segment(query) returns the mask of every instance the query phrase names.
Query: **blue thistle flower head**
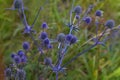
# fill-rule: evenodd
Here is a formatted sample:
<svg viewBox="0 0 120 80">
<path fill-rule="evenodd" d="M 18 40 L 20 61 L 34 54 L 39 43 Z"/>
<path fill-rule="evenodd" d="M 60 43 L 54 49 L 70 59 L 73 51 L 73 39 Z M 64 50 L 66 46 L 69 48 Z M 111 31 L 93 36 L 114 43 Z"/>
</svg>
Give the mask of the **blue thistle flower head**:
<svg viewBox="0 0 120 80">
<path fill-rule="evenodd" d="M 66 34 L 66 41 L 71 42 L 73 35 L 72 34 L 68 34 L 67 36 Z"/>
<path fill-rule="evenodd" d="M 41 27 L 44 29 L 47 29 L 48 27 L 47 23 L 45 22 L 43 22 Z"/>
<path fill-rule="evenodd" d="M 47 57 L 47 58 L 44 59 L 44 64 L 47 65 L 51 65 L 52 63 L 52 59 Z"/>
<path fill-rule="evenodd" d="M 77 15 L 74 17 L 78 20 L 81 18 L 79 17 L 81 16 Z"/>
<path fill-rule="evenodd" d="M 44 40 L 45 39 L 47 38 L 47 33 L 45 32 L 41 32 L 39 38 L 40 39 Z"/>
<path fill-rule="evenodd" d="M 12 70 L 10 68 L 6 68 L 5 71 L 5 76 L 7 77 L 11 77 L 12 73 Z"/>
<path fill-rule="evenodd" d="M 103 14 L 104 13 L 100 10 L 97 10 L 95 13 L 96 16 L 101 17 Z"/>
<path fill-rule="evenodd" d="M 25 54 L 23 50 L 19 50 L 17 54 L 21 57 L 25 55 Z"/>
<path fill-rule="evenodd" d="M 64 42 L 65 40 L 65 34 L 64 33 L 60 33 L 59 35 L 58 33 L 57 40 L 59 42 Z"/>
<path fill-rule="evenodd" d="M 72 44 L 76 43 L 77 39 L 77 37 L 75 36 L 73 36 L 70 43 Z"/>
<path fill-rule="evenodd" d="M 17 55 L 14 57 L 14 62 L 17 64 L 19 64 L 21 61 L 20 57 Z"/>
<path fill-rule="evenodd" d="M 21 63 L 26 63 L 27 62 L 27 58 L 28 57 L 24 56 L 22 57 L 21 58 Z"/>
<path fill-rule="evenodd" d="M 45 45 L 49 45 L 50 41 L 47 37 L 46 39 L 43 40 L 43 42 Z"/>
<path fill-rule="evenodd" d="M 11 54 L 11 58 L 13 58 L 17 55 L 14 53 L 13 53 Z"/>
<path fill-rule="evenodd" d="M 22 9 L 23 8 L 23 4 L 22 0 L 14 0 L 14 8 L 17 9 Z"/>
<path fill-rule="evenodd" d="M 113 28 L 115 25 L 115 21 L 113 20 L 109 20 L 105 22 L 105 26 L 109 28 Z"/>
<path fill-rule="evenodd" d="M 28 50 L 30 47 L 30 46 L 29 42 L 23 42 L 23 46 L 22 44 L 24 50 Z"/>
<path fill-rule="evenodd" d="M 73 11 L 75 13 L 78 15 L 82 13 L 82 10 L 81 6 L 76 6 Z"/>
<path fill-rule="evenodd" d="M 88 16 L 89 17 L 85 17 L 84 19 L 85 23 L 90 24 L 92 20 L 92 18 Z"/>
<path fill-rule="evenodd" d="M 32 30 L 30 26 L 27 26 L 26 28 L 25 26 L 24 33 L 29 34 Z"/>
</svg>

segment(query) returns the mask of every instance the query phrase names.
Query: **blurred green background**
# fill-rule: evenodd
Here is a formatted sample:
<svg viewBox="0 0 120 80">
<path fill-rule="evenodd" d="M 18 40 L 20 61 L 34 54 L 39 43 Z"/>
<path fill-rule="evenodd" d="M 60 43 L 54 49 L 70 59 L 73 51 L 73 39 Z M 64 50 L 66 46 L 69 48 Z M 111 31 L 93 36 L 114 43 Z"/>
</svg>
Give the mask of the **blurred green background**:
<svg viewBox="0 0 120 80">
<path fill-rule="evenodd" d="M 60 73 L 59 79 L 62 80 L 120 80 L 120 41 L 119 36 L 116 40 L 108 41 L 107 43 L 107 47 L 98 46 L 93 49 L 86 54 L 85 54 L 80 57 L 75 61 L 69 65 L 67 67 L 67 73 L 65 76 L 61 74 Z M 43 10 L 41 11 L 34 28 L 38 33 L 41 31 L 40 27 L 42 22 L 46 21 L 48 23 L 49 29 L 46 31 L 49 33 L 49 37 L 54 38 L 56 38 L 56 35 L 61 32 L 67 33 L 68 32 L 68 28 L 63 23 L 68 22 L 69 18 L 69 12 L 71 8 L 72 2 L 72 0 L 48 0 L 48 3 L 44 5 L 45 0 L 23 0 L 24 2 L 25 7 L 28 8 L 25 12 L 29 24 L 33 24 L 32 23 L 37 12 L 40 6 L 43 6 Z M 2 71 L 11 61 L 10 56 L 11 52 L 18 52 L 16 51 L 22 48 L 21 43 L 22 45 L 22 42 L 27 40 L 30 41 L 30 38 L 25 36 L 22 34 L 24 27 L 21 22 L 19 18 L 19 16 L 16 11 L 5 10 L 5 8 L 8 8 L 12 6 L 13 0 L 0 0 L 0 67 Z M 94 4 L 97 2 L 95 1 L 100 1 L 92 11 L 91 14 L 93 17 L 95 10 L 100 9 L 104 11 L 104 16 L 102 17 L 106 20 L 110 19 L 114 19 L 116 23 L 116 26 L 119 25 L 120 19 L 120 0 L 75 0 L 75 5 L 79 5 L 83 8 L 84 12 L 88 7 L 90 4 Z M 80 32 L 76 33 L 80 41 L 76 44 L 70 47 L 68 51 L 67 55 L 64 60 L 64 62 L 66 62 L 73 56 L 79 52 L 83 49 L 87 47 L 86 45 L 84 48 L 78 47 L 83 43 L 84 43 L 86 39 L 85 36 L 89 34 L 86 34 L 86 28 L 83 26 L 81 26 Z M 54 80 L 54 74 L 47 73 L 47 78 L 48 76 L 47 80 Z M 34 76 L 31 77 L 31 75 L 35 75 L 31 72 L 32 73 L 27 73 L 28 80 L 35 80 Z M 51 50 L 53 51 L 50 53 L 54 61 L 56 58 L 55 51 Z M 94 28 L 94 26 L 90 24 L 89 28 Z M 90 32 L 92 32 L 92 29 L 90 29 Z M 1 76 L 3 74 L 1 73 L 0 73 Z"/>
</svg>

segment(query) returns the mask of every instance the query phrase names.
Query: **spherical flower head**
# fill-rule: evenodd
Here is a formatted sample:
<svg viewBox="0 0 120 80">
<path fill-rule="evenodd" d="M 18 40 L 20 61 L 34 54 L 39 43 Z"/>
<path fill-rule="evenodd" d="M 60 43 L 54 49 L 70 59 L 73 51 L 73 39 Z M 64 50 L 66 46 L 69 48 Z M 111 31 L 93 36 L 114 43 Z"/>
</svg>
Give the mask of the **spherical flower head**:
<svg viewBox="0 0 120 80">
<path fill-rule="evenodd" d="M 32 30 L 30 26 L 26 26 L 24 30 L 24 33 L 29 34 Z"/>
<path fill-rule="evenodd" d="M 41 32 L 39 38 L 40 39 L 44 40 L 45 39 L 48 37 L 46 32 Z"/>
<path fill-rule="evenodd" d="M 92 18 L 90 17 L 85 17 L 84 19 L 85 23 L 90 24 L 92 20 Z"/>
<path fill-rule="evenodd" d="M 29 42 L 23 42 L 23 44 L 22 45 L 24 50 L 28 50 L 30 47 L 30 46 Z"/>
<path fill-rule="evenodd" d="M 82 8 L 80 6 L 76 6 L 73 11 L 75 13 L 78 15 L 81 13 L 82 13 Z"/>
<path fill-rule="evenodd" d="M 48 27 L 47 23 L 45 22 L 43 22 L 41 27 L 44 29 L 47 29 Z"/>
<path fill-rule="evenodd" d="M 5 69 L 5 76 L 7 77 L 11 77 L 12 72 L 10 68 L 6 68 L 8 69 Z"/>
<path fill-rule="evenodd" d="M 64 42 L 65 40 L 65 34 L 64 33 L 60 33 L 59 35 L 58 33 L 57 40 L 59 42 Z"/>
<path fill-rule="evenodd" d="M 70 43 L 72 44 L 76 43 L 77 39 L 77 37 L 75 36 L 73 36 Z"/>
<path fill-rule="evenodd" d="M 19 50 L 17 54 L 21 57 L 25 55 L 25 54 L 23 50 Z"/>
<path fill-rule="evenodd" d="M 13 53 L 11 54 L 11 58 L 13 58 L 17 55 L 14 53 Z"/>
<path fill-rule="evenodd" d="M 78 20 L 81 18 L 79 17 L 81 16 L 77 15 L 74 17 Z"/>
<path fill-rule="evenodd" d="M 26 75 L 26 73 L 23 69 L 19 69 L 17 72 L 17 76 L 19 79 L 20 80 L 24 80 Z"/>
<path fill-rule="evenodd" d="M 22 0 L 14 0 L 14 8 L 17 9 L 22 9 L 23 5 L 23 4 Z"/>
<path fill-rule="evenodd" d="M 48 49 L 52 49 L 54 47 L 50 44 L 48 44 L 47 47 Z"/>
<path fill-rule="evenodd" d="M 71 42 L 73 35 L 72 34 L 68 34 L 67 36 L 66 34 L 66 41 Z"/>
<path fill-rule="evenodd" d="M 101 17 L 103 14 L 104 13 L 100 10 L 97 10 L 95 13 L 96 16 Z"/>
<path fill-rule="evenodd" d="M 21 60 L 19 56 L 15 56 L 14 58 L 14 62 L 17 64 L 18 64 L 22 61 Z"/>
<path fill-rule="evenodd" d="M 48 58 L 48 57 L 44 59 L 44 64 L 47 65 L 51 65 L 52 63 L 52 62 L 51 58 Z"/>
<path fill-rule="evenodd" d="M 24 56 L 22 57 L 21 58 L 21 63 L 26 63 L 27 62 L 27 58 L 28 57 Z"/>
<path fill-rule="evenodd" d="M 106 20 L 105 26 L 109 28 L 113 28 L 115 25 L 115 24 L 114 20 L 108 20 L 107 22 Z"/>
<path fill-rule="evenodd" d="M 47 37 L 46 39 L 43 40 L 43 42 L 45 45 L 49 45 L 50 41 Z"/>
</svg>

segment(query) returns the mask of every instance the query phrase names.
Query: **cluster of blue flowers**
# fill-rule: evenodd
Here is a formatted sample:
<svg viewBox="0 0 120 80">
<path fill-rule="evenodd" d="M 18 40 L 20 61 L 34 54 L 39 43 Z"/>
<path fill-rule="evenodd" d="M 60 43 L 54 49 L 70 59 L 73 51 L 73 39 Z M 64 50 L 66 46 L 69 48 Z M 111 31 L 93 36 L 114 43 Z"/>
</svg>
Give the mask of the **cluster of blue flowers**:
<svg viewBox="0 0 120 80">
<path fill-rule="evenodd" d="M 34 43 L 34 44 L 38 49 L 39 52 L 43 55 L 44 55 L 44 61 L 43 61 L 45 65 L 49 66 L 52 70 L 52 71 L 56 73 L 56 80 L 58 80 L 58 73 L 61 72 L 63 73 L 65 71 L 65 67 L 76 59 L 81 55 L 87 52 L 99 44 L 104 44 L 101 39 L 104 35 L 105 33 L 108 29 L 112 29 L 115 25 L 115 24 L 114 20 L 109 20 L 104 23 L 105 29 L 102 33 L 102 34 L 98 36 L 98 25 L 100 25 L 99 20 L 103 15 L 103 12 L 101 10 L 97 10 L 95 13 L 95 17 L 96 31 L 96 37 L 92 40 L 94 40 L 94 44 L 89 47 L 86 49 L 82 51 L 76 55 L 66 63 L 63 66 L 62 64 L 64 57 L 66 54 L 69 47 L 79 41 L 78 40 L 77 36 L 74 34 L 78 29 L 79 31 L 79 27 L 81 23 L 82 22 L 83 22 L 88 25 L 91 23 L 92 23 L 92 18 L 88 15 L 91 11 L 94 6 L 95 5 L 90 5 L 86 11 L 83 16 L 80 14 L 84 13 L 82 11 L 82 7 L 80 6 L 72 7 L 72 10 L 70 12 L 70 21 L 67 25 L 69 29 L 69 33 L 68 34 L 60 33 L 58 34 L 56 39 L 55 39 L 58 44 L 57 61 L 54 65 L 52 62 L 52 59 L 44 54 L 45 53 L 44 49 L 53 49 L 53 44 L 52 46 L 51 40 L 52 39 L 48 38 L 48 35 L 46 31 L 48 28 L 48 26 L 46 22 L 43 22 L 41 26 L 41 28 L 42 32 L 39 34 L 38 38 L 40 41 L 40 45 L 39 43 L 34 37 L 32 34 L 34 33 L 32 32 L 36 33 L 37 32 L 33 30 L 34 25 L 37 19 L 39 13 L 41 9 L 42 8 L 40 8 L 32 25 L 30 26 L 29 26 L 27 21 L 26 18 L 24 11 L 24 5 L 22 1 L 23 0 L 14 0 L 13 7 L 8 9 L 14 10 L 18 10 L 18 12 L 20 16 L 20 18 L 24 25 L 25 29 L 24 28 L 24 33 L 29 35 Z M 12 68 L 11 66 L 5 70 L 6 74 L 6 77 L 11 78 L 14 74 L 15 78 L 20 78 L 17 80 L 25 80 L 25 74 L 26 74 L 22 66 L 21 68 L 21 65 L 24 65 L 27 61 L 27 57 L 26 52 L 29 51 L 30 47 L 30 46 L 29 42 L 24 42 L 23 45 L 23 49 L 26 51 L 20 50 L 16 53 L 18 54 L 13 53 L 12 55 L 11 53 L 11 57 L 13 61 Z M 14 65 L 14 70 L 16 70 L 13 75 L 13 67 Z M 74 15 L 74 19 L 71 18 L 73 18 L 72 16 Z"/>
<path fill-rule="evenodd" d="M 25 80 L 26 74 L 26 72 L 24 70 L 24 66 L 27 62 L 27 56 L 26 56 L 28 49 L 29 51 L 30 46 L 29 42 L 24 42 L 23 45 L 22 44 L 24 50 L 20 50 L 16 53 L 13 53 L 11 54 L 12 64 L 10 64 L 8 68 L 7 67 L 5 71 L 6 79 L 10 80 L 13 79 L 21 80 Z"/>
</svg>

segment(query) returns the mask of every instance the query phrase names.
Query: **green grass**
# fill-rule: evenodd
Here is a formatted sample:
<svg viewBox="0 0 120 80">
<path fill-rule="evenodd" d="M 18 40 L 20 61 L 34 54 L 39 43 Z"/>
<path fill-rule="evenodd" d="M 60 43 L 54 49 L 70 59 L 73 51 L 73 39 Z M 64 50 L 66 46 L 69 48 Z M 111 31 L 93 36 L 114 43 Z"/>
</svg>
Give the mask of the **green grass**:
<svg viewBox="0 0 120 80">
<path fill-rule="evenodd" d="M 67 66 L 66 75 L 60 74 L 59 79 L 62 80 L 120 80 L 120 59 L 119 55 L 120 51 L 120 38 L 116 40 L 107 42 L 107 47 L 98 46 L 91 50 L 86 54 L 85 54 L 80 57 L 75 61 Z M 5 10 L 5 8 L 11 7 L 12 3 L 12 1 L 8 0 L 0 0 L 0 27 L 0 54 L 3 54 L 4 60 L 4 64 L 7 65 L 11 62 L 10 59 L 10 53 L 18 50 L 22 48 L 21 43 L 26 40 L 30 41 L 30 38 L 23 36 L 22 32 L 24 27 L 21 22 L 17 13 L 17 11 L 13 11 Z M 68 31 L 67 27 L 65 27 L 64 23 L 69 21 L 69 11 L 71 7 L 72 3 L 72 0 L 47 0 L 49 1 L 45 6 L 44 4 L 44 9 L 42 10 L 34 28 L 35 29 L 40 32 L 40 27 L 42 22 L 45 21 L 48 23 L 49 27 L 48 32 L 50 37 L 55 38 L 57 34 L 61 32 L 68 33 Z M 119 13 L 120 0 L 102 0 L 93 10 L 91 14 L 93 17 L 94 12 L 98 9 L 102 9 L 104 12 L 104 20 L 113 19 L 116 21 L 116 26 L 119 24 L 120 20 L 120 11 Z M 68 51 L 67 56 L 65 56 L 64 63 L 68 61 L 70 59 L 76 54 L 87 47 L 89 46 L 87 44 L 86 46 L 81 48 L 82 43 L 84 43 L 86 39 L 85 35 L 89 35 L 86 32 L 85 26 L 81 26 L 80 32 L 76 33 L 76 34 L 80 40 L 78 43 L 70 47 Z M 24 0 L 25 4 L 25 6 L 29 9 L 25 11 L 26 13 L 29 24 L 33 24 L 32 23 L 37 12 L 39 8 L 39 7 L 43 5 L 45 1 L 43 0 Z M 35 64 L 34 65 L 35 61 L 32 61 L 32 65 L 29 64 L 26 68 L 27 72 L 31 72 L 26 74 L 28 75 L 27 76 L 28 80 L 35 80 L 33 74 L 35 74 L 36 73 L 31 70 L 34 69 L 34 70 L 39 66 Z M 85 11 L 86 8 L 87 10 L 88 5 L 92 3 L 96 3 L 94 2 L 98 0 L 76 0 L 74 5 L 81 5 Z M 51 72 L 46 70 L 46 73 L 44 73 L 48 79 L 49 80 L 54 80 L 54 78 L 55 74 Z M 55 61 L 56 57 L 56 50 L 54 50 L 50 53 L 54 61 Z M 45 71 L 41 69 L 45 66 L 41 66 L 38 68 L 42 71 L 39 72 L 43 72 Z M 93 33 L 91 32 L 95 29 L 92 29 L 87 32 Z M 90 28 L 94 28 L 93 24 L 92 26 L 91 24 Z M 118 42 L 115 45 L 114 42 Z M 109 44 L 110 45 L 112 46 L 110 48 Z"/>
</svg>

